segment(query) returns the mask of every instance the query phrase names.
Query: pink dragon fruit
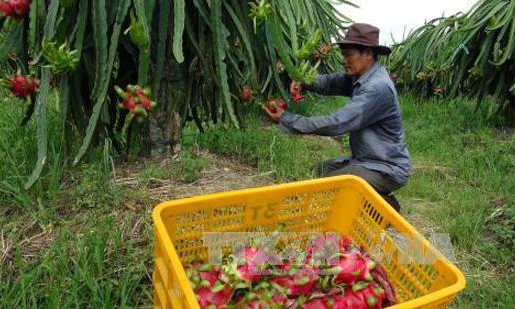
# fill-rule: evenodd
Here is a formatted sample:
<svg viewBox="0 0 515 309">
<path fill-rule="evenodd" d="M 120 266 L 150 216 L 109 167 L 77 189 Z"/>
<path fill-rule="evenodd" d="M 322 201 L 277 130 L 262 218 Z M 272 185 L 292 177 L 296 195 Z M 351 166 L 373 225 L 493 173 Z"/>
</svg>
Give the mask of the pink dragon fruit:
<svg viewBox="0 0 515 309">
<path fill-rule="evenodd" d="M 0 0 L 0 11 L 4 16 L 19 20 L 23 19 L 29 12 L 30 8 L 31 0 Z"/>
<path fill-rule="evenodd" d="M 203 287 L 199 287 L 195 290 L 196 296 L 197 294 L 197 299 L 201 308 L 205 308 L 210 306 L 214 306 L 216 308 L 225 308 L 227 304 L 229 304 L 230 299 L 232 294 L 232 289 L 229 285 L 218 287 L 216 285 L 212 288 Z"/>
<path fill-rule="evenodd" d="M 141 120 L 147 117 L 149 111 L 152 111 L 158 104 L 150 99 L 150 90 L 147 88 L 143 88 L 137 85 L 128 85 L 126 92 L 121 88 L 117 86 L 114 87 L 117 94 L 121 97 L 123 101 L 119 105 L 120 108 L 124 108 Z"/>
<path fill-rule="evenodd" d="M 303 308 L 306 309 L 326 309 L 333 308 L 329 306 L 325 300 L 321 299 L 313 299 L 303 304 Z"/>
<path fill-rule="evenodd" d="M 333 262 L 338 262 L 337 256 L 342 253 L 344 254 L 354 252 L 360 252 L 352 243 L 349 237 L 342 237 L 336 233 L 327 233 L 326 235 L 322 235 L 313 239 L 310 245 L 307 250 L 306 263 L 311 264 L 315 263 L 318 265 L 322 262 L 330 263 Z"/>
<path fill-rule="evenodd" d="M 124 100 L 122 102 L 123 107 L 125 107 L 129 112 L 133 112 L 136 106 L 136 101 L 135 103 L 134 99 L 131 94 L 127 94 L 127 98 Z"/>
<path fill-rule="evenodd" d="M 5 81 L 4 81 L 7 85 L 11 92 L 11 95 L 22 99 L 26 99 L 34 95 L 38 92 L 39 86 L 39 81 L 37 78 L 33 78 L 29 76 L 25 76 L 18 74 L 10 77 Z"/>
<path fill-rule="evenodd" d="M 264 309 L 269 308 L 280 308 L 287 307 L 290 302 L 291 302 L 286 296 L 275 290 L 264 290 L 262 291 L 254 291 L 247 294 L 236 306 L 238 308 Z"/>
<path fill-rule="evenodd" d="M 320 265 L 320 263 L 327 263 L 329 258 L 339 253 L 338 242 L 337 235 L 333 234 L 328 234 L 326 235 L 321 235 L 313 239 L 310 244 L 307 250 L 306 254 L 306 258 L 305 263 L 313 265 Z"/>
<path fill-rule="evenodd" d="M 365 288 L 357 289 L 353 288 L 353 290 L 357 296 L 361 298 L 368 306 L 368 308 L 373 309 L 381 309 L 382 307 L 383 300 L 385 297 L 385 291 L 374 284 L 367 284 Z"/>
<path fill-rule="evenodd" d="M 378 286 L 382 288 L 385 294 L 383 301 L 383 307 L 391 306 L 395 304 L 397 301 L 394 289 L 387 277 L 386 273 L 380 264 L 372 260 L 368 253 L 364 252 L 363 255 L 367 261 L 369 265 L 369 270 L 374 282 L 376 282 Z"/>
<path fill-rule="evenodd" d="M 146 90 L 136 85 L 135 90 L 136 95 L 137 93 L 139 104 L 147 111 L 151 111 L 156 105 L 156 103 L 152 101 L 149 97 L 150 93 L 149 90 Z"/>
<path fill-rule="evenodd" d="M 327 273 L 335 275 L 333 282 L 335 284 L 339 284 L 343 283 L 350 286 L 359 281 L 365 280 L 369 281 L 373 280 L 371 276 L 368 269 L 368 264 L 365 258 L 358 252 L 353 252 L 345 254 L 341 254 L 338 261 L 336 262 L 335 266 L 330 269 Z"/>
<path fill-rule="evenodd" d="M 292 102 L 300 102 L 304 101 L 304 98 L 301 93 L 302 88 L 301 84 L 299 84 L 295 87 L 292 87 L 290 90 L 290 94 L 291 98 L 290 98 Z"/>
<path fill-rule="evenodd" d="M 305 267 L 298 269 L 290 265 L 282 269 L 287 270 L 289 274 L 285 276 L 272 278 L 271 280 L 272 286 L 288 296 L 294 296 L 304 295 L 308 296 L 312 291 L 319 276 L 320 270 L 316 267 L 305 265 Z"/>
<path fill-rule="evenodd" d="M 220 278 L 220 268 L 207 263 L 203 265 L 200 261 L 195 261 L 190 264 L 185 270 L 188 277 L 190 281 L 193 285 L 194 289 L 198 286 L 209 288 L 213 287 Z"/>
<path fill-rule="evenodd" d="M 343 253 L 347 253 L 352 251 L 356 249 L 351 240 L 348 236 L 343 236 L 345 237 L 341 237 L 339 243 L 339 248 Z"/>
<path fill-rule="evenodd" d="M 363 301 L 362 297 L 361 297 L 351 290 L 347 289 L 344 295 L 338 296 L 334 298 L 331 302 L 332 308 L 335 309 L 369 309 L 367 304 Z"/>
<path fill-rule="evenodd" d="M 245 246 L 244 248 L 236 253 L 233 260 L 230 264 L 222 266 L 224 281 L 233 283 L 242 282 L 252 283 L 261 279 L 264 275 L 268 273 L 267 268 L 269 266 L 267 262 L 268 258 L 263 248 L 255 248 L 251 246 Z"/>
<path fill-rule="evenodd" d="M 194 261 L 185 270 L 188 277 L 192 285 L 199 303 L 202 308 L 210 307 L 223 308 L 228 304 L 231 298 L 233 290 L 232 286 L 223 284 L 219 279 L 220 275 L 220 268 L 207 264 L 203 264 L 198 261 Z"/>
</svg>

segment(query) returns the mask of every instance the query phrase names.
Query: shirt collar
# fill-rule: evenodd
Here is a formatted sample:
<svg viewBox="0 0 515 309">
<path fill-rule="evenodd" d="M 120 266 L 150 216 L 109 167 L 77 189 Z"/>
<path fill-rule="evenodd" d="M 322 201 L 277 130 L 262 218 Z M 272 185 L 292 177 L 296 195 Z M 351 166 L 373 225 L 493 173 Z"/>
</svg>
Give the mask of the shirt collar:
<svg viewBox="0 0 515 309">
<path fill-rule="evenodd" d="M 356 86 L 357 84 L 361 84 L 360 85 L 367 81 L 371 76 L 372 75 L 380 68 L 381 64 L 377 61 L 376 61 L 373 66 L 368 69 L 361 77 L 353 82 L 353 86 Z"/>
</svg>

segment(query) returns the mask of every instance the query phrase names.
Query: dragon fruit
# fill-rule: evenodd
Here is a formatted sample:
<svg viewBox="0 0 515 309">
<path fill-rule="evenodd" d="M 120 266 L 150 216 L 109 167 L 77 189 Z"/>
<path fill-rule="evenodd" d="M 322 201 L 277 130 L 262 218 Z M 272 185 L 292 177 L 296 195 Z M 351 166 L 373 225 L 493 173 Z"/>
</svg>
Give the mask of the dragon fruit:
<svg viewBox="0 0 515 309">
<path fill-rule="evenodd" d="M 129 112 L 133 112 L 136 106 L 134 99 L 131 94 L 127 94 L 127 98 L 124 100 L 122 102 L 123 107 L 125 107 Z"/>
<path fill-rule="evenodd" d="M 319 277 L 320 270 L 315 267 L 309 266 L 311 265 L 306 265 L 302 268 L 297 268 L 294 264 L 284 268 L 284 271 L 288 271 L 288 275 L 271 279 L 272 286 L 285 294 L 289 296 L 309 295 L 313 289 L 314 286 Z"/>
<path fill-rule="evenodd" d="M 232 288 L 229 286 L 222 286 L 222 288 L 215 289 L 217 288 L 198 287 L 195 291 L 199 305 L 203 308 L 210 307 L 208 306 L 213 306 L 218 309 L 219 308 L 225 308 L 229 302 L 232 294 Z"/>
<path fill-rule="evenodd" d="M 241 282 L 253 283 L 263 278 L 264 275 L 267 274 L 268 258 L 264 248 L 257 248 L 250 246 L 246 246 L 237 252 L 232 258 L 232 262 L 227 265 L 222 266 L 223 278 L 224 282 L 230 282 L 234 284 Z"/>
<path fill-rule="evenodd" d="M 265 104 L 264 107 L 270 111 L 270 112 L 275 113 L 279 110 L 285 110 L 288 108 L 288 104 L 281 98 L 277 98 L 279 99 L 273 100 Z"/>
<path fill-rule="evenodd" d="M 344 295 L 336 296 L 331 302 L 331 307 L 334 309 L 369 309 L 367 304 L 362 297 L 351 290 L 347 289 Z"/>
<path fill-rule="evenodd" d="M 237 302 L 236 308 L 249 308 L 256 309 L 275 308 L 279 308 L 290 307 L 288 304 L 292 302 L 288 297 L 278 291 L 273 289 L 271 290 L 266 287 L 258 287 L 252 291 L 248 293 Z"/>
<path fill-rule="evenodd" d="M 352 243 L 351 239 L 347 236 L 343 236 L 345 237 L 341 237 L 339 243 L 339 249 L 343 252 L 349 252 L 355 248 Z"/>
<path fill-rule="evenodd" d="M 293 102 L 300 102 L 304 101 L 304 98 L 301 93 L 302 89 L 302 84 L 298 83 L 297 83 L 295 87 L 290 88 L 290 96 L 291 96 L 290 100 Z"/>
<path fill-rule="evenodd" d="M 202 308 L 213 306 L 216 308 L 225 308 L 231 298 L 233 289 L 231 285 L 225 285 L 219 280 L 220 274 L 220 268 L 207 264 L 203 264 L 198 261 L 195 261 L 186 268 L 186 273 L 193 287 L 200 305 Z"/>
<path fill-rule="evenodd" d="M 138 96 L 139 102 L 142 107 L 147 111 L 148 111 L 152 110 L 155 106 L 155 102 L 151 101 L 145 93 L 143 89 L 142 88 L 138 88 L 136 91 L 136 93 Z"/>
<path fill-rule="evenodd" d="M 207 287 L 213 287 L 219 279 L 220 275 L 220 268 L 213 266 L 209 264 L 203 264 L 198 261 L 195 261 L 189 265 L 186 269 L 186 273 L 188 277 L 192 283 L 194 288 L 198 286 Z"/>
<path fill-rule="evenodd" d="M 281 98 L 278 98 L 276 101 L 277 104 L 279 108 L 284 109 L 282 110 L 286 110 L 288 108 L 288 104 Z"/>
<path fill-rule="evenodd" d="M 363 302 L 365 302 L 370 309 L 378 309 L 382 308 L 383 299 L 385 298 L 385 291 L 373 284 L 366 284 L 366 288 L 360 288 L 356 290 L 353 286 L 353 291 L 354 291 L 357 296 L 361 298 Z"/>
<path fill-rule="evenodd" d="M 350 286 L 359 281 L 364 280 L 371 281 L 372 279 L 368 269 L 368 264 L 365 258 L 358 252 L 346 253 L 341 254 L 338 260 L 332 268 L 327 273 L 335 275 L 332 283 L 337 284 L 343 283 Z"/>
<path fill-rule="evenodd" d="M 29 12 L 30 8 L 31 0 L 0 0 L 0 11 L 4 16 L 19 20 L 23 19 Z"/>
<path fill-rule="evenodd" d="M 307 250 L 306 263 L 311 264 L 320 265 L 321 262 L 327 263 L 331 263 L 330 259 L 339 253 L 347 253 L 349 248 L 345 242 L 348 238 L 342 239 L 339 234 L 331 233 L 327 233 L 329 234 L 319 236 L 312 239 L 310 244 Z"/>
<path fill-rule="evenodd" d="M 141 122 L 148 116 L 148 112 L 152 111 L 158 104 L 150 99 L 150 90 L 136 85 L 128 85 L 126 91 L 115 85 L 115 90 L 117 94 L 121 97 L 123 101 L 119 105 L 120 108 L 124 108 L 128 110 L 130 114 L 130 120 L 134 117 L 137 121 Z"/>
<path fill-rule="evenodd" d="M 240 100 L 245 103 L 247 103 L 251 101 L 253 99 L 251 87 L 247 85 L 243 87 L 240 92 Z"/>
<path fill-rule="evenodd" d="M 367 252 L 364 252 L 363 255 L 367 261 L 369 270 L 374 282 L 375 282 L 381 287 L 384 292 L 383 306 L 389 306 L 394 305 L 397 301 L 395 291 L 388 278 L 386 273 L 380 264 L 373 261 Z"/>
<path fill-rule="evenodd" d="M 324 299 L 313 299 L 303 304 L 303 308 L 306 309 L 327 309 L 331 308 Z"/>
<path fill-rule="evenodd" d="M 34 95 L 38 92 L 40 82 L 37 78 L 33 78 L 29 76 L 24 76 L 19 74 L 9 77 L 4 83 L 7 85 L 11 92 L 11 95 L 22 99 L 26 99 Z"/>
</svg>

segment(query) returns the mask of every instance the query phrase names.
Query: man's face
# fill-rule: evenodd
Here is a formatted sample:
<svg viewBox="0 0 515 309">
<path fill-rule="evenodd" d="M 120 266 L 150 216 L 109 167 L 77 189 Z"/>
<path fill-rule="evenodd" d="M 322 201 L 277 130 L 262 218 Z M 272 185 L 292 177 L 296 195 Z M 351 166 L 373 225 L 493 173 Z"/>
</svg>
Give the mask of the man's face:
<svg viewBox="0 0 515 309">
<path fill-rule="evenodd" d="M 343 64 L 346 72 L 349 75 L 358 77 L 364 74 L 372 65 L 374 60 L 372 51 L 367 50 L 360 52 L 357 48 L 351 47 L 346 47 L 342 49 L 343 60 Z"/>
</svg>

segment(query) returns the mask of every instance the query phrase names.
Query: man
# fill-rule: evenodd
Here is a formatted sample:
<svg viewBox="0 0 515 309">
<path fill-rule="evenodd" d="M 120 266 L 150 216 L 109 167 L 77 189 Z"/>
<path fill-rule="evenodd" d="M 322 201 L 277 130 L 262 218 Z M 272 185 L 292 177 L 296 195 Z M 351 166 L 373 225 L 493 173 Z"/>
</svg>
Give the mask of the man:
<svg viewBox="0 0 515 309">
<path fill-rule="evenodd" d="M 278 123 L 281 130 L 295 134 L 315 134 L 329 136 L 339 136 L 346 132 L 350 134 L 351 157 L 340 157 L 323 162 L 319 167 L 319 174 L 324 177 L 348 174 L 359 176 L 368 182 L 393 207 L 399 212 L 401 206 L 391 192 L 400 188 L 406 184 L 411 174 L 411 160 L 406 146 L 399 103 L 394 85 L 385 67 L 377 61 L 378 55 L 387 55 L 391 53 L 389 47 L 378 45 L 379 29 L 369 24 L 356 23 L 350 26 L 343 40 L 338 43 L 342 51 L 344 68 L 346 72 L 328 75 L 318 75 L 313 85 L 302 85 L 296 81 L 292 83 L 291 88 L 303 88 L 320 94 L 350 96 L 349 104 L 330 115 L 317 117 L 306 117 L 290 113 L 280 109 L 274 112 L 264 108 L 272 120 Z"/>
</svg>

